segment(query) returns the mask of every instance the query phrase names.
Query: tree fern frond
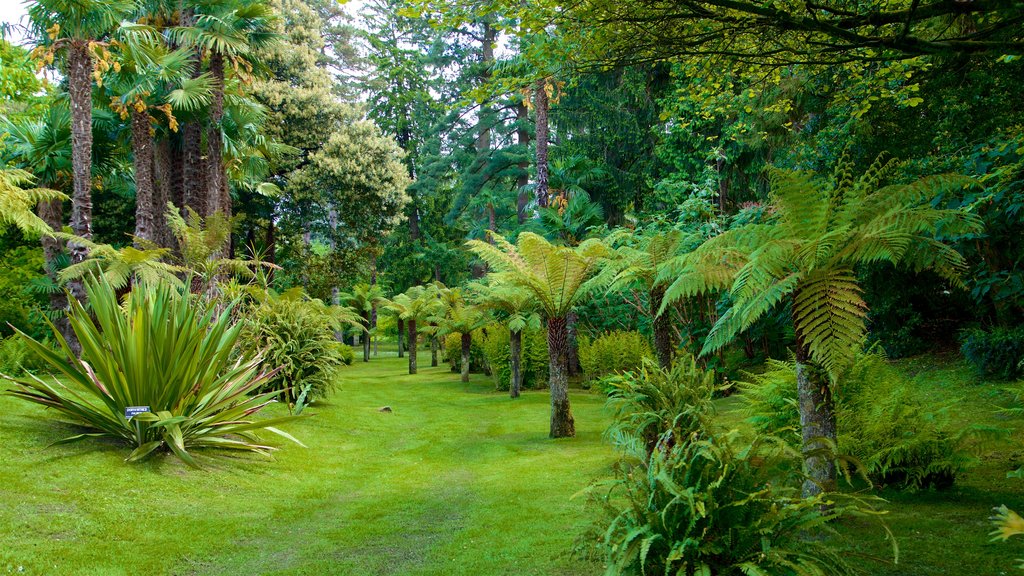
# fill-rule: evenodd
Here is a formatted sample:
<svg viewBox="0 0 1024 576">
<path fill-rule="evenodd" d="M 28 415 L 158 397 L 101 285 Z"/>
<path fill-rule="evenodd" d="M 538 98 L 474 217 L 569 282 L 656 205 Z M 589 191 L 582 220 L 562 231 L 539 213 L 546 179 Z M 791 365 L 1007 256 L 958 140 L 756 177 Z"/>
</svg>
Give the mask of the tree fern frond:
<svg viewBox="0 0 1024 576">
<path fill-rule="evenodd" d="M 793 309 L 793 321 L 798 337 L 807 348 L 812 359 L 826 369 L 833 377 L 852 360 L 861 347 L 866 331 L 865 320 L 867 313 L 867 307 L 861 296 L 862 292 L 853 269 L 821 269 L 808 273 L 795 290 Z"/>
</svg>

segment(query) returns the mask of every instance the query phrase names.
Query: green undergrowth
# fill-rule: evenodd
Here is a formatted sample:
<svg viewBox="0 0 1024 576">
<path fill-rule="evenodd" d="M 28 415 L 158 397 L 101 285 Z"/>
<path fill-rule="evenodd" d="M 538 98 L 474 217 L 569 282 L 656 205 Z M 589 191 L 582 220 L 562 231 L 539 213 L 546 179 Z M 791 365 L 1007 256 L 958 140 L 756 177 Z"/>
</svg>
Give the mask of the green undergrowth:
<svg viewBox="0 0 1024 576">
<path fill-rule="evenodd" d="M 265 575 L 592 574 L 600 570 L 570 556 L 573 540 L 584 520 L 584 499 L 571 497 L 591 481 L 610 473 L 613 454 L 600 438 L 607 421 L 599 395 L 573 391 L 578 437 L 555 441 L 548 439 L 548 398 L 544 392 L 528 392 L 516 402 L 494 391 L 491 379 L 475 373 L 466 385 L 444 366 L 407 376 L 405 359 L 381 358 L 341 370 L 340 388 L 328 401 L 311 405 L 306 412 L 312 416 L 286 426 L 307 448 L 284 444 L 272 459 L 198 457 L 206 469 L 193 471 L 163 454 L 141 464 L 124 464 L 124 450 L 108 444 L 89 442 L 43 448 L 68 433 L 68 427 L 43 417 L 43 409 L 0 395 L 0 573 L 100 575 L 159 574 L 188 575 Z"/>
</svg>

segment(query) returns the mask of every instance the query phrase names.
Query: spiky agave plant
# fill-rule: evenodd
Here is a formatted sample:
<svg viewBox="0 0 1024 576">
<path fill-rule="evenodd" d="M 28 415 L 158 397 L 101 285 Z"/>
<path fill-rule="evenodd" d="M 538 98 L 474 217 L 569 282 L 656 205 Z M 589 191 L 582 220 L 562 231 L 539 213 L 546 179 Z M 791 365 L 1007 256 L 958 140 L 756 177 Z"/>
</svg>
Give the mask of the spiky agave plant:
<svg viewBox="0 0 1024 576">
<path fill-rule="evenodd" d="M 220 313 L 180 288 L 165 284 L 146 286 L 135 284 L 122 307 L 113 288 L 106 280 L 91 278 L 86 283 L 91 311 L 72 299 L 69 321 L 82 346 L 81 358 L 76 357 L 59 331 L 53 327 L 53 337 L 60 346 L 59 352 L 19 332 L 31 350 L 42 358 L 54 376 L 44 378 L 33 375 L 17 378 L 2 376 L 17 386 L 6 393 L 53 409 L 88 431 L 58 441 L 57 444 L 98 437 L 120 439 L 135 447 L 126 461 L 139 461 L 161 449 L 168 449 L 190 466 L 199 467 L 190 450 L 197 448 L 215 448 L 248 451 L 266 456 L 276 448 L 261 442 L 255 432 L 261 428 L 298 443 L 297 439 L 273 426 L 294 419 L 290 416 L 258 420 L 253 417 L 279 394 L 277 390 L 249 396 L 274 374 L 260 369 L 261 357 L 232 357 L 241 326 L 231 323 L 229 310 Z M 125 415 L 127 407 L 143 407 L 147 410 L 130 418 Z"/>
</svg>

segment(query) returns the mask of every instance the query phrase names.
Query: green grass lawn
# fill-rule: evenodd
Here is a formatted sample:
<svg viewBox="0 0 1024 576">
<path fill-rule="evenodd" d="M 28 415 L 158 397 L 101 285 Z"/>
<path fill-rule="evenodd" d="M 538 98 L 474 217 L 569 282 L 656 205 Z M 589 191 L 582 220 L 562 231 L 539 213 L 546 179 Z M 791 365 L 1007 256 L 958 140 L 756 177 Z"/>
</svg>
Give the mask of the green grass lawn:
<svg viewBox="0 0 1024 576">
<path fill-rule="evenodd" d="M 419 376 L 407 376 L 405 359 L 381 358 L 343 370 L 341 389 L 327 402 L 307 409 L 312 416 L 286 427 L 309 447 L 283 445 L 273 460 L 204 458 L 205 470 L 192 470 L 164 454 L 139 465 L 124 464 L 124 447 L 88 442 L 44 448 L 47 444 L 69 434 L 69 428 L 45 419 L 41 408 L 4 396 L 0 403 L 0 573 L 79 575 L 138 574 L 280 575 L 593 574 L 601 569 L 574 559 L 569 551 L 586 518 L 583 498 L 572 497 L 593 479 L 606 475 L 615 456 L 599 437 L 607 422 L 600 396 L 579 391 L 572 394 L 578 437 L 559 441 L 548 440 L 548 401 L 546 393 L 528 392 L 516 402 L 494 391 L 490 378 L 474 374 L 468 386 L 445 368 L 421 368 Z M 393 413 L 377 411 L 387 404 Z"/>
<path fill-rule="evenodd" d="M 0 396 L 0 569 L 0 573 L 97 575 L 116 574 L 232 575 L 523 574 L 553 575 L 600 574 L 602 567 L 571 556 L 572 545 L 590 516 L 583 497 L 572 498 L 591 481 L 608 475 L 615 455 L 600 439 L 607 420 L 601 395 L 573 391 L 578 437 L 556 441 L 547 439 L 547 394 L 530 391 L 517 402 L 493 391 L 491 379 L 475 374 L 468 386 L 446 369 L 421 368 L 418 376 L 405 375 L 405 359 L 382 357 L 343 370 L 342 387 L 329 401 L 309 408 L 311 416 L 286 427 L 309 447 L 283 445 L 274 460 L 202 457 L 205 470 L 192 470 L 165 454 L 139 465 L 123 464 L 126 448 L 94 442 L 44 448 L 49 443 L 69 434 L 71 429 L 46 419 L 41 408 Z M 994 575 L 1018 573 L 1014 559 L 1024 557 L 1024 542 L 989 543 L 991 508 L 1004 503 L 1024 513 L 1024 481 L 1004 477 L 1023 462 L 1021 422 L 997 416 L 994 408 L 1007 400 L 997 385 L 975 382 L 968 369 L 953 358 L 925 357 L 899 363 L 921 393 L 937 399 L 958 398 L 956 417 L 963 422 L 995 423 L 1014 430 L 1007 443 L 986 450 L 981 464 L 947 492 L 881 493 L 890 503 L 887 521 L 900 542 L 901 560 L 894 566 L 881 530 L 865 522 L 839 525 L 848 553 L 871 575 Z M 722 421 L 741 425 L 738 397 L 721 400 Z M 429 353 L 421 354 L 421 364 L 429 364 Z M 393 413 L 377 411 L 387 404 Z"/>
</svg>

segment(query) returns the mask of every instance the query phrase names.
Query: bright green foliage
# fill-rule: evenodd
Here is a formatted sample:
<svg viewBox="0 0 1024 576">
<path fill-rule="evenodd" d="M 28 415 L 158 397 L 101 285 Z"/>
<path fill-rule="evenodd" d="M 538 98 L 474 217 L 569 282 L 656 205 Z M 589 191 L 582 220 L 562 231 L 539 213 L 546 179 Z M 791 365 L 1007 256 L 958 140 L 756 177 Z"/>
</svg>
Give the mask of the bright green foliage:
<svg viewBox="0 0 1024 576">
<path fill-rule="evenodd" d="M 334 333 L 343 326 L 333 311 L 335 307 L 326 306 L 322 301 L 308 298 L 298 288 L 279 294 L 270 291 L 243 310 L 243 328 L 239 346 L 244 356 L 262 356 L 262 367 L 275 371 L 260 387 L 259 392 L 279 393 L 284 401 L 298 414 L 310 403 L 325 398 L 336 389 L 337 371 L 341 366 L 352 363 L 352 350 L 336 340 Z"/>
<path fill-rule="evenodd" d="M 619 330 L 602 334 L 591 340 L 587 338 L 579 338 L 579 359 L 586 378 L 593 380 L 624 371 L 630 371 L 639 368 L 645 360 L 654 359 L 654 353 L 648 340 L 645 336 L 636 331 L 626 331 Z"/>
<path fill-rule="evenodd" d="M 154 285 L 162 283 L 177 287 L 184 286 L 178 275 L 187 272 L 185 268 L 165 262 L 172 252 L 169 248 L 146 248 L 140 249 L 130 245 L 119 248 L 106 244 L 99 244 L 67 234 L 58 234 L 59 239 L 72 240 L 88 249 L 89 257 L 81 262 L 70 265 L 60 271 L 59 278 L 64 282 L 91 276 L 101 277 L 117 290 L 127 286 L 132 279 L 137 279 L 148 285 Z"/>
<path fill-rule="evenodd" d="M 878 353 L 867 353 L 859 356 L 854 364 L 842 372 L 837 381 L 837 414 L 839 426 L 839 452 L 853 458 L 873 482 L 912 490 L 927 487 L 945 488 L 952 484 L 957 476 L 976 465 L 976 458 L 968 449 L 967 441 L 989 430 L 978 427 L 956 428 L 951 418 L 956 401 L 951 399 L 937 406 L 928 404 L 914 395 L 902 376 Z M 772 360 L 764 373 L 750 376 L 750 382 L 740 383 L 748 419 L 758 431 L 777 435 L 799 446 L 799 421 L 795 368 L 792 363 Z"/>
<path fill-rule="evenodd" d="M 30 173 L 22 169 L 1 168 L 0 173 L 0 230 L 9 226 L 14 226 L 29 234 L 49 234 L 53 232 L 48 225 L 35 214 L 34 209 L 38 203 L 66 199 L 65 195 L 57 191 L 44 188 L 25 188 L 35 182 L 35 177 Z"/>
<path fill-rule="evenodd" d="M 611 390 L 610 402 L 616 411 L 617 422 L 612 437 L 625 456 L 614 479 L 596 485 L 592 490 L 606 511 L 598 547 L 605 557 L 607 576 L 653 574 L 718 575 L 815 575 L 856 573 L 839 551 L 829 545 L 829 521 L 842 517 L 875 515 L 865 500 L 832 495 L 800 498 L 799 453 L 773 437 L 758 435 L 751 441 L 736 431 L 718 434 L 712 431 L 714 375 L 701 371 L 691 357 L 668 372 L 649 363 L 640 373 L 624 375 Z M 822 512 L 827 500 L 831 507 Z"/>
<path fill-rule="evenodd" d="M 481 328 L 472 333 L 470 349 L 470 372 L 490 373 L 490 369 L 484 347 L 485 337 Z M 449 333 L 441 338 L 443 360 L 448 363 L 452 372 L 459 372 L 461 359 L 461 335 L 457 333 Z"/>
<path fill-rule="evenodd" d="M 460 288 L 440 290 L 439 296 L 435 298 L 429 319 L 437 325 L 436 333 L 440 336 L 445 336 L 449 334 L 465 334 L 472 333 L 486 325 L 489 319 L 484 309 L 469 302 Z"/>
<path fill-rule="evenodd" d="M 15 376 L 21 376 L 28 372 L 35 372 L 45 369 L 46 365 L 40 357 L 30 349 L 22 337 L 17 335 L 0 339 L 0 373 Z"/>
<path fill-rule="evenodd" d="M 468 286 L 472 302 L 482 309 L 490 312 L 492 316 L 512 331 L 537 330 L 541 325 L 541 320 L 535 300 L 529 292 L 513 285 L 497 283 L 486 284 L 474 283 Z"/>
<path fill-rule="evenodd" d="M 1005 541 L 1014 536 L 1019 536 L 1024 535 L 1024 518 L 1003 504 L 995 509 L 995 514 L 992 518 L 994 529 L 990 534 L 993 540 Z M 1024 560 L 1018 559 L 1019 564 L 1017 568 L 1024 569 Z"/>
<path fill-rule="evenodd" d="M 546 387 L 549 369 L 546 331 L 538 327 L 523 330 L 521 354 L 522 385 L 524 389 L 541 389 Z M 491 324 L 486 329 L 486 334 L 483 338 L 480 347 L 495 384 L 496 390 L 509 391 L 512 371 L 509 330 L 501 325 Z"/>
<path fill-rule="evenodd" d="M 190 451 L 197 448 L 215 448 L 268 454 L 276 448 L 262 443 L 254 432 L 262 428 L 291 440 L 295 438 L 273 427 L 292 418 L 288 417 L 259 420 L 253 417 L 278 391 L 249 395 L 264 385 L 272 374 L 260 370 L 261 356 L 232 358 L 242 326 L 230 324 L 230 313 L 220 313 L 169 285 L 134 286 L 122 309 L 114 289 L 104 281 L 90 280 L 86 282 L 91 307 L 89 312 L 73 299 L 68 319 L 82 347 L 81 359 L 75 356 L 56 327 L 52 336 L 60 346 L 60 352 L 22 334 L 31 351 L 40 356 L 54 376 L 47 380 L 34 376 L 7 378 L 17 385 L 7 393 L 50 408 L 89 431 L 58 441 L 62 443 L 93 437 L 115 438 L 135 447 L 126 460 L 138 461 L 161 449 L 168 449 L 191 466 L 199 466 Z M 148 406 L 150 410 L 127 421 L 124 411 L 128 406 Z"/>
<path fill-rule="evenodd" d="M 695 294 L 717 290 L 729 290 L 733 305 L 718 320 L 705 340 L 702 354 L 719 350 L 777 306 L 791 300 L 793 326 L 810 359 L 820 365 L 833 377 L 852 359 L 864 340 L 866 308 L 855 272 L 857 266 L 883 262 L 899 264 L 915 270 L 931 269 L 953 282 L 964 267 L 963 257 L 935 237 L 940 228 L 946 236 L 979 231 L 979 220 L 965 211 L 933 208 L 928 202 L 938 193 L 971 184 L 968 179 L 952 176 L 928 177 L 908 185 L 882 185 L 882 181 L 893 169 L 896 163 L 880 159 L 861 177 L 853 177 L 846 162 L 841 162 L 830 180 L 806 171 L 771 171 L 771 207 L 766 217 L 726 231 L 665 267 L 661 277 L 671 282 L 662 305 Z"/>
<path fill-rule="evenodd" d="M 599 259 L 609 254 L 607 246 L 599 240 L 591 239 L 585 240 L 576 247 L 556 246 L 536 234 L 525 232 L 520 234 L 515 246 L 499 235 L 493 235 L 494 245 L 473 239 L 467 242 L 467 247 L 493 268 L 492 281 L 496 283 L 507 283 L 525 289 L 536 298 L 539 307 L 550 317 L 563 318 L 588 291 L 587 283 L 596 273 Z"/>
<path fill-rule="evenodd" d="M 648 357 L 637 370 L 608 378 L 604 381 L 608 395 L 608 406 L 615 416 L 615 422 L 607 432 L 617 443 L 626 444 L 633 438 L 641 440 L 647 452 L 652 452 L 662 436 L 669 432 L 666 441 L 673 443 L 692 434 L 699 433 L 710 425 L 715 412 L 712 397 L 720 388 L 716 385 L 714 372 L 702 369 L 691 356 L 677 359 L 670 369 L 661 368 Z"/>
<path fill-rule="evenodd" d="M 986 330 L 978 328 L 968 329 L 961 334 L 961 352 L 982 376 L 1005 380 L 1010 380 L 1024 373 L 1024 327 L 1019 326 L 1011 328 L 997 327 Z"/>
</svg>

